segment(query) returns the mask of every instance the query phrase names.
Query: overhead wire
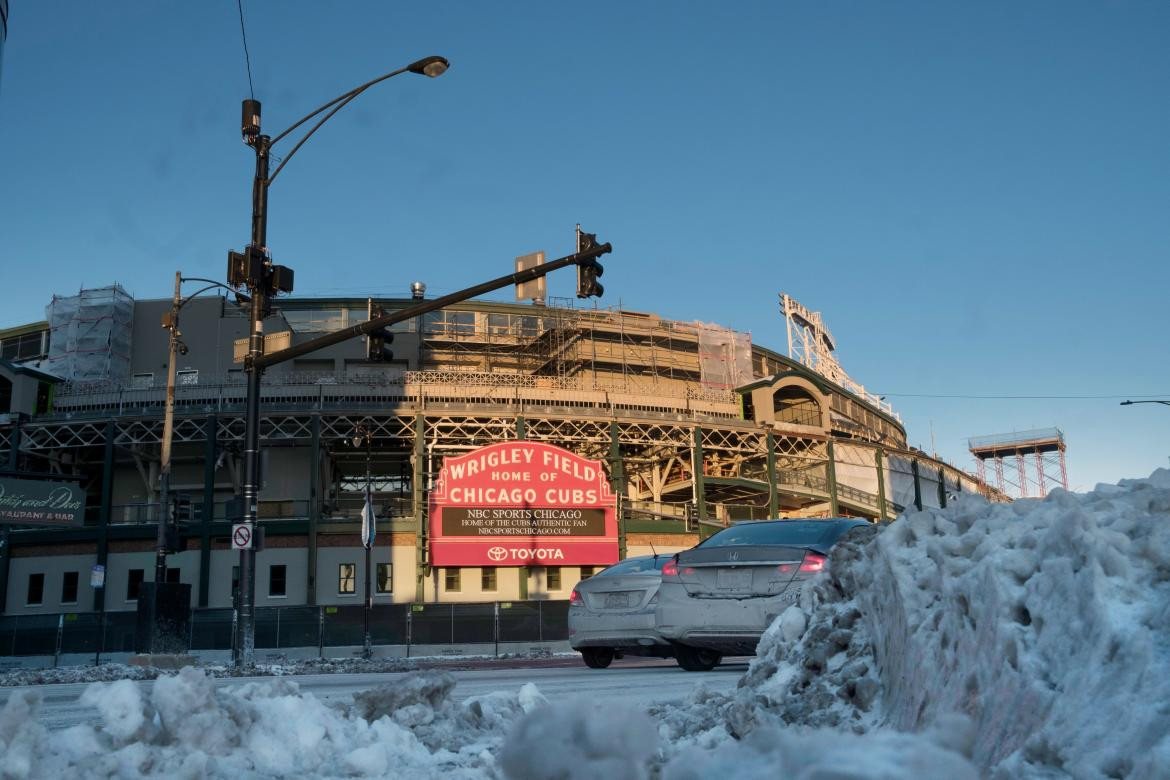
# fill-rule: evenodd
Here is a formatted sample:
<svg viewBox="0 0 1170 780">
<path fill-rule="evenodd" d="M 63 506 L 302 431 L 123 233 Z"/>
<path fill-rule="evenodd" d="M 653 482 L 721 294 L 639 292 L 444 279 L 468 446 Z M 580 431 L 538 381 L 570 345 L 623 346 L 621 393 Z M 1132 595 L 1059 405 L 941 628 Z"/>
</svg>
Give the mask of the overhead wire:
<svg viewBox="0 0 1170 780">
<path fill-rule="evenodd" d="M 243 46 L 245 55 L 250 95 L 251 99 L 255 100 L 250 59 L 246 37 L 246 32 L 242 7 L 242 0 L 237 0 Z"/>
</svg>

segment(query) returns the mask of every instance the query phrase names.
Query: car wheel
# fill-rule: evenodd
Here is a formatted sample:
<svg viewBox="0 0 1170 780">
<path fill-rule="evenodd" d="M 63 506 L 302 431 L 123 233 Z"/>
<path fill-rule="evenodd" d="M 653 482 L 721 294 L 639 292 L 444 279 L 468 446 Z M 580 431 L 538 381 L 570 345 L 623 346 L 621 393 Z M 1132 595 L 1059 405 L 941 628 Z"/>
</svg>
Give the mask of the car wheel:
<svg viewBox="0 0 1170 780">
<path fill-rule="evenodd" d="M 611 663 L 615 656 L 614 650 L 610 648 L 585 648 L 580 651 L 585 663 L 589 668 L 600 669 L 607 668 Z"/>
<path fill-rule="evenodd" d="M 680 645 L 675 650 L 676 661 L 681 668 L 687 671 L 709 671 L 720 663 L 722 655 L 716 651 L 703 648 L 696 648 Z"/>
</svg>

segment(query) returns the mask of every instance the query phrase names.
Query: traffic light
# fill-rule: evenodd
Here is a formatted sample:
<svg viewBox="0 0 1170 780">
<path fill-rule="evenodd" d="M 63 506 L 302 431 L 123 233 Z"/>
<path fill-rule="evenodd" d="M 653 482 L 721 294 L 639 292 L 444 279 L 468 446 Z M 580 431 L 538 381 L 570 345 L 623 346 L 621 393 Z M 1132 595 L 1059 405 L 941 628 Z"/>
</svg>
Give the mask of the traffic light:
<svg viewBox="0 0 1170 780">
<path fill-rule="evenodd" d="M 172 493 L 170 496 L 172 507 L 171 519 L 175 525 L 193 522 L 194 517 L 194 513 L 192 501 L 190 494 L 184 493 Z"/>
<path fill-rule="evenodd" d="M 578 277 L 577 298 L 600 297 L 604 294 L 604 287 L 596 280 L 603 275 L 604 270 L 602 266 L 595 258 L 578 263 Z M 596 235 L 582 232 L 578 224 L 577 231 L 577 254 L 594 249 L 597 245 Z"/>
<path fill-rule="evenodd" d="M 392 333 L 384 328 L 380 328 L 369 332 L 367 336 L 367 360 L 377 362 L 388 362 L 393 360 L 393 353 L 390 347 L 394 337 Z M 380 305 L 374 305 L 371 300 L 368 304 L 368 313 L 370 321 L 384 316 L 384 311 Z"/>
</svg>

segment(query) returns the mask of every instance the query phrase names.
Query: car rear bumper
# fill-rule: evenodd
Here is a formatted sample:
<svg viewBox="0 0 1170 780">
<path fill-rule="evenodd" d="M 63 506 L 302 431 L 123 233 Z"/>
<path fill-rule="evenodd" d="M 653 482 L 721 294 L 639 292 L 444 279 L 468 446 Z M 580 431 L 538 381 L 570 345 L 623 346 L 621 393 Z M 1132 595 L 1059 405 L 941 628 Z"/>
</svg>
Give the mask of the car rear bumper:
<svg viewBox="0 0 1170 780">
<path fill-rule="evenodd" d="M 655 615 L 653 611 L 614 614 L 600 613 L 574 607 L 569 614 L 568 625 L 570 646 L 575 649 L 583 647 L 665 647 L 670 643 L 655 629 Z"/>
<path fill-rule="evenodd" d="M 660 588 L 656 622 L 658 632 L 667 639 L 690 646 L 714 649 L 726 654 L 753 654 L 761 636 L 774 619 L 794 602 L 794 597 L 799 591 L 761 598 L 732 599 L 728 598 L 715 599 L 691 598 L 682 586 Z"/>
</svg>

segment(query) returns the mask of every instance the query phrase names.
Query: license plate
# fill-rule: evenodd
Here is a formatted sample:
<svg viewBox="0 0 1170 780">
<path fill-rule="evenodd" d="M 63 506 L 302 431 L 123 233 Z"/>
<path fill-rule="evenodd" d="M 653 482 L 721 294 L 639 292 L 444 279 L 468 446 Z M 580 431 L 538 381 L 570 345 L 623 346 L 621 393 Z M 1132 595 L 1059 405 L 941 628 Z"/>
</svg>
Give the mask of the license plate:
<svg viewBox="0 0 1170 780">
<path fill-rule="evenodd" d="M 605 594 L 604 606 L 607 608 L 623 608 L 629 606 L 629 593 L 609 593 Z"/>
<path fill-rule="evenodd" d="M 751 587 L 752 573 L 748 570 L 743 571 L 733 570 L 728 571 L 720 570 L 717 574 L 717 587 L 723 589 L 741 589 Z"/>
</svg>

